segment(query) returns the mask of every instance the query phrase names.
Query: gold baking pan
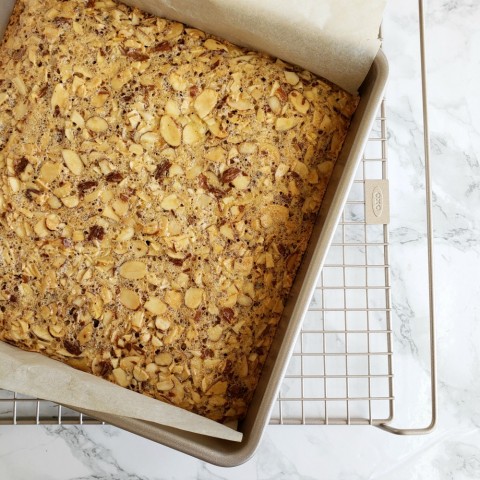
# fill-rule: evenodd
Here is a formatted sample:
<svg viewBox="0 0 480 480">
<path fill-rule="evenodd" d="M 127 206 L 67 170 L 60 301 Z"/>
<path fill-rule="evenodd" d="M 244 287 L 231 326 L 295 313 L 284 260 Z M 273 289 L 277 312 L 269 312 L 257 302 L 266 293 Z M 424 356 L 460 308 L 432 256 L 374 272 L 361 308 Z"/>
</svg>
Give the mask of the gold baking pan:
<svg viewBox="0 0 480 480">
<path fill-rule="evenodd" d="M 379 51 L 360 90 L 361 100 L 354 117 L 340 156 L 335 167 L 306 252 L 302 264 L 295 280 L 281 320 L 246 417 L 239 425 L 239 430 L 243 432 L 244 438 L 241 444 L 185 432 L 135 419 L 89 411 L 83 411 L 93 417 L 216 465 L 225 466 L 234 466 L 244 463 L 253 455 L 261 440 L 299 332 L 303 318 L 307 310 L 330 244 L 345 203 L 380 103 L 382 98 L 388 74 L 388 65 L 384 54 Z M 0 8 L 0 37 L 3 33 L 15 0 L 4 0 Z"/>
<path fill-rule="evenodd" d="M 361 100 L 353 119 L 340 156 L 335 167 L 306 252 L 294 283 L 252 401 L 245 420 L 240 423 L 239 429 L 245 435 L 241 444 L 192 434 L 134 419 L 96 413 L 89 411 L 82 412 L 126 430 L 219 466 L 237 466 L 247 461 L 256 451 L 266 427 L 294 346 L 316 285 L 331 242 L 343 209 L 374 120 L 382 98 L 388 75 L 388 64 L 384 54 L 380 51 L 375 59 L 367 76 L 360 89 Z"/>
</svg>

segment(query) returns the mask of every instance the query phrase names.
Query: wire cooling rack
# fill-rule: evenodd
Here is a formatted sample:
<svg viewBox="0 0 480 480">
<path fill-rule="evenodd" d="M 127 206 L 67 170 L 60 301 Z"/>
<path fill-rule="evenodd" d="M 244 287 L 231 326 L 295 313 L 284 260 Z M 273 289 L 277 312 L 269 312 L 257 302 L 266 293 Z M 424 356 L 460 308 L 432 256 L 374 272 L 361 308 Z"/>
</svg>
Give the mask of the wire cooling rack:
<svg viewBox="0 0 480 480">
<path fill-rule="evenodd" d="M 310 307 L 307 314 L 271 418 L 272 424 L 379 424 L 389 421 L 393 414 L 393 385 L 390 310 L 390 289 L 388 251 L 388 225 L 368 224 L 366 217 L 366 183 L 387 179 L 387 131 L 384 100 L 377 116 L 351 191 L 338 226 Z"/>
<path fill-rule="evenodd" d="M 419 14 L 425 156 L 429 286 L 431 393 L 431 423 L 425 428 L 400 429 L 387 425 L 393 417 L 394 398 L 393 393 L 391 310 L 388 224 L 370 224 L 367 220 L 366 185 L 387 180 L 387 125 L 385 101 L 381 104 L 351 191 L 333 240 L 317 287 L 307 314 L 271 417 L 271 424 L 306 424 L 314 425 L 341 424 L 345 425 L 370 424 L 398 434 L 417 434 L 430 432 L 436 423 L 436 387 L 434 297 L 433 291 L 431 199 L 429 156 L 429 141 L 424 32 L 423 0 L 418 0 Z M 50 402 L 20 395 L 0 389 L 0 424 L 99 424 L 97 420 Z"/>
<path fill-rule="evenodd" d="M 383 101 L 377 116 L 351 191 L 326 261 L 322 274 L 307 315 L 271 418 L 272 424 L 375 424 L 384 422 L 392 416 L 393 405 L 391 349 L 389 268 L 388 263 L 388 226 L 367 224 L 365 216 L 365 181 L 387 179 L 387 147 L 385 105 Z M 56 404 L 0 390 L 0 424 L 78 424 L 99 423 L 93 419 Z"/>
</svg>

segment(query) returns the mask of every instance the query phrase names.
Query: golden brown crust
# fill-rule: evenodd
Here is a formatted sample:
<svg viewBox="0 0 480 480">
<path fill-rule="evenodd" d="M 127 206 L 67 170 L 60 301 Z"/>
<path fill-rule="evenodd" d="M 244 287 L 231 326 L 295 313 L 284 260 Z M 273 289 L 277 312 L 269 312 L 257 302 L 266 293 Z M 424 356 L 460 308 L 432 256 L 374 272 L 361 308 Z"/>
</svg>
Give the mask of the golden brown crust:
<svg viewBox="0 0 480 480">
<path fill-rule="evenodd" d="M 242 417 L 254 390 L 286 298 L 306 245 L 330 174 L 358 100 L 310 74 L 262 54 L 251 52 L 175 22 L 155 18 L 109 0 L 18 0 L 0 55 L 0 339 L 31 351 L 37 351 L 135 390 L 218 420 Z"/>
</svg>

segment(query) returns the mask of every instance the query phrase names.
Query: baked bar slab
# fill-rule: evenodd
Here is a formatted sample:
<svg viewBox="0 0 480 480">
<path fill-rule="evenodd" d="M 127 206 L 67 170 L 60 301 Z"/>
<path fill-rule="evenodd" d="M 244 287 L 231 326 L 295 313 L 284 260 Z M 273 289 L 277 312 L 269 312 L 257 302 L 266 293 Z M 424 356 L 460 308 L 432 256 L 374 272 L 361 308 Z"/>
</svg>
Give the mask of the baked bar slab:
<svg viewBox="0 0 480 480">
<path fill-rule="evenodd" d="M 248 51 L 184 25 L 148 15 L 110 0 L 18 0 L 0 52 L 0 339 L 21 348 L 42 353 L 120 385 L 217 420 L 241 418 L 248 407 L 294 277 L 307 243 L 332 169 L 358 100 L 315 76 L 263 54 Z"/>
</svg>

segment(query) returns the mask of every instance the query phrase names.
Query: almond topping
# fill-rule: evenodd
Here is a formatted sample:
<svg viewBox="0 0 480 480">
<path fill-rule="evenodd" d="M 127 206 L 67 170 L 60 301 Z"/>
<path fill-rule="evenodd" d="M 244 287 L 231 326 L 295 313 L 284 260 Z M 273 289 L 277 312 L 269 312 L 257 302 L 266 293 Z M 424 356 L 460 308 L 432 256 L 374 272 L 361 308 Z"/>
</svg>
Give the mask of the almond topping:
<svg viewBox="0 0 480 480">
<path fill-rule="evenodd" d="M 144 306 L 146 310 L 155 315 L 160 315 L 164 314 L 167 310 L 167 306 L 160 298 L 156 297 L 150 297 Z"/>
<path fill-rule="evenodd" d="M 88 119 L 86 123 L 86 127 L 90 130 L 96 133 L 100 133 L 104 132 L 108 130 L 109 126 L 106 120 L 100 117 L 96 116 Z"/>
<path fill-rule="evenodd" d="M 170 145 L 174 147 L 178 147 L 181 143 L 181 131 L 173 119 L 169 115 L 164 115 L 160 121 L 160 132 L 165 141 Z"/>
<path fill-rule="evenodd" d="M 79 155 L 75 151 L 66 149 L 62 150 L 62 154 L 64 161 L 66 165 L 73 174 L 78 176 L 82 174 L 83 168 L 83 163 Z"/>
<path fill-rule="evenodd" d="M 145 277 L 147 273 L 147 267 L 143 262 L 139 261 L 131 260 L 126 262 L 120 267 L 119 272 L 122 277 L 131 280 L 137 280 Z"/>
<path fill-rule="evenodd" d="M 119 298 L 120 302 L 127 308 L 133 310 L 137 310 L 141 304 L 139 296 L 136 292 L 125 288 L 121 288 Z"/>
<path fill-rule="evenodd" d="M 194 309 L 198 308 L 202 301 L 203 294 L 204 290 L 200 288 L 190 288 L 186 291 L 185 296 L 185 305 L 190 308 Z"/>
<path fill-rule="evenodd" d="M 213 109 L 217 102 L 218 97 L 217 93 L 213 90 L 209 89 L 205 89 L 201 94 L 197 96 L 194 103 L 194 107 L 198 115 L 202 118 L 206 117 Z"/>
</svg>

